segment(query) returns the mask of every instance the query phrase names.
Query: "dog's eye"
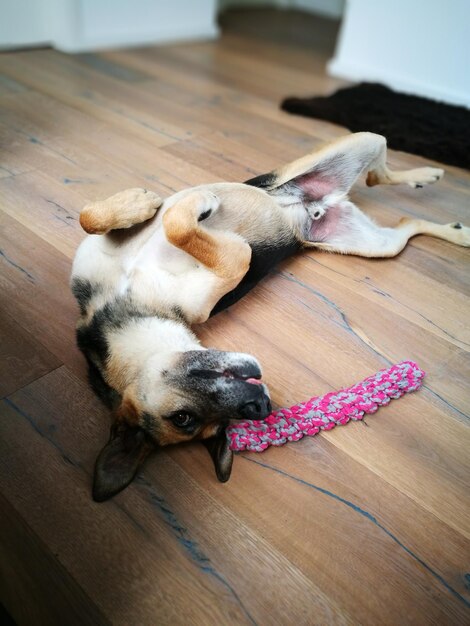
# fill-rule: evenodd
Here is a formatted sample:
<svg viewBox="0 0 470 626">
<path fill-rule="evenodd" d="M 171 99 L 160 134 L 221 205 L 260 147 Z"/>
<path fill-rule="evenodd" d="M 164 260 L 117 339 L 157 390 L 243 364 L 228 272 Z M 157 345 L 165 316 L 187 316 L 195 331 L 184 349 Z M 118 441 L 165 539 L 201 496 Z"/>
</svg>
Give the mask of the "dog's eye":
<svg viewBox="0 0 470 626">
<path fill-rule="evenodd" d="M 186 412 L 179 412 L 172 415 L 171 419 L 174 425 L 180 428 L 186 428 L 190 426 L 194 425 L 195 419 L 193 416 Z"/>
</svg>

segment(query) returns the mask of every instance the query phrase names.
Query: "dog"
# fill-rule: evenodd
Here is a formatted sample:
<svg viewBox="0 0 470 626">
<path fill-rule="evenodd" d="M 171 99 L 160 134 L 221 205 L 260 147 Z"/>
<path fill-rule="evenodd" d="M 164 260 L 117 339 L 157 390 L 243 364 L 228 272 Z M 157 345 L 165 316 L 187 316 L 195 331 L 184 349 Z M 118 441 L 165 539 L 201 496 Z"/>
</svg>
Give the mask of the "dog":
<svg viewBox="0 0 470 626">
<path fill-rule="evenodd" d="M 262 381 L 260 364 L 250 355 L 203 348 L 191 328 L 239 300 L 278 263 L 302 248 L 311 247 L 327 251 L 371 257 L 393 257 L 399 253 L 413 235 L 426 234 L 463 246 L 470 246 L 470 230 L 459 223 L 440 225 L 419 219 L 403 218 L 395 228 L 379 227 L 348 199 L 348 191 L 362 172 L 367 172 L 366 184 L 406 184 L 418 188 L 441 179 L 444 170 L 429 167 L 393 172 L 386 165 L 386 139 L 380 135 L 364 132 L 347 135 L 277 170 L 241 183 L 214 183 L 180 191 L 164 201 L 146 189 L 132 189 L 117 194 L 107 200 L 87 205 L 80 215 L 80 224 L 89 235 L 80 245 L 73 263 L 71 287 L 80 309 L 76 340 L 88 363 L 91 386 L 114 414 L 110 438 L 97 457 L 93 482 L 93 500 L 105 501 L 129 485 L 143 461 L 154 448 L 196 439 L 205 443 L 213 460 L 219 481 L 229 480 L 233 457 L 224 431 L 232 419 L 265 419 L 272 410 L 268 389 Z"/>
</svg>

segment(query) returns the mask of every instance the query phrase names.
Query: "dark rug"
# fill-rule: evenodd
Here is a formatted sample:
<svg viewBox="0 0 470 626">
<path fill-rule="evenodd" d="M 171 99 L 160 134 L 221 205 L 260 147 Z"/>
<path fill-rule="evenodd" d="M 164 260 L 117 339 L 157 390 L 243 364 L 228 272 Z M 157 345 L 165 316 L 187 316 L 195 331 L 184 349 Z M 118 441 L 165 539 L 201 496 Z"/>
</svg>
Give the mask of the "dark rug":
<svg viewBox="0 0 470 626">
<path fill-rule="evenodd" d="M 455 106 L 419 97 L 396 92 L 381 84 L 363 83 L 356 86 L 343 89 L 328 97 L 297 98 L 289 97 L 282 102 L 281 108 L 286 111 L 339 124 L 354 132 L 361 131 L 370 131 L 386 136 L 389 148 L 415 154 L 451 165 L 470 169 L 470 110 L 461 106 Z"/>
</svg>

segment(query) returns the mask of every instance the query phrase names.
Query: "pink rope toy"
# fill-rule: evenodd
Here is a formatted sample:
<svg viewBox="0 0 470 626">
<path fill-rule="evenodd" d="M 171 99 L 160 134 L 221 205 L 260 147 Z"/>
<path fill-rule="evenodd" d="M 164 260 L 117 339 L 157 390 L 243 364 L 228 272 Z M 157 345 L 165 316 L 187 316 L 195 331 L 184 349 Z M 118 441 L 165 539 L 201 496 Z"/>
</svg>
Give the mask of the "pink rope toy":
<svg viewBox="0 0 470 626">
<path fill-rule="evenodd" d="M 425 374 L 415 362 L 404 361 L 379 372 L 352 387 L 318 397 L 314 397 L 307 401 L 291 407 L 280 409 L 272 413 L 264 421 L 246 421 L 233 424 L 226 428 L 231 450 L 238 451 L 247 450 L 261 452 L 271 445 L 279 446 L 289 441 L 297 441 L 306 436 L 312 436 L 323 430 L 330 430 L 337 425 L 343 425 L 352 420 L 362 420 L 364 415 L 376 412 L 378 408 L 405 394 L 419 389 Z"/>
</svg>

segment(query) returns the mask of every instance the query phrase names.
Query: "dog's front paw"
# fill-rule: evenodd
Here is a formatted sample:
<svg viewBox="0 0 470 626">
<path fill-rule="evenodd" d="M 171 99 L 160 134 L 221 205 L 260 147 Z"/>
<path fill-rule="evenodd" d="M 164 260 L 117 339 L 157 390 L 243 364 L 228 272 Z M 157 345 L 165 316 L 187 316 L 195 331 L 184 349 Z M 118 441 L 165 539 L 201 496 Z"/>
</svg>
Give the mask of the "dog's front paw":
<svg viewBox="0 0 470 626">
<path fill-rule="evenodd" d="M 208 190 L 200 191 L 200 197 L 198 198 L 197 209 L 197 217 L 198 223 L 207 219 L 217 211 L 220 206 L 220 201 L 219 197 L 212 192 Z"/>
<path fill-rule="evenodd" d="M 153 217 L 162 203 L 161 198 L 155 193 L 142 188 L 133 188 L 119 192 L 104 200 L 88 203 L 80 213 L 80 223 L 86 232 L 90 234 L 104 234 L 115 229 L 125 229 L 139 223 L 145 222 Z"/>
</svg>

